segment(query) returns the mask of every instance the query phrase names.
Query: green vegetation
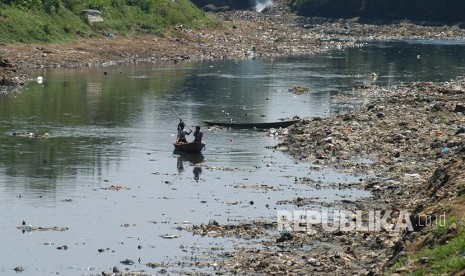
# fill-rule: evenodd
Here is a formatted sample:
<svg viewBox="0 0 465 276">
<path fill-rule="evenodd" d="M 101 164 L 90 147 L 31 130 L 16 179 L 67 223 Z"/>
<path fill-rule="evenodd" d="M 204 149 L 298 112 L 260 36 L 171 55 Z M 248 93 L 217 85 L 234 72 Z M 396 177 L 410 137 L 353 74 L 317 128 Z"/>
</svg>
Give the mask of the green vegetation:
<svg viewBox="0 0 465 276">
<path fill-rule="evenodd" d="M 438 225 L 435 229 L 431 229 L 435 235 L 435 239 L 439 239 L 444 238 L 448 231 L 452 228 L 457 230 L 451 230 L 454 234 L 444 242 L 436 242 L 433 246 L 429 246 L 417 252 L 413 252 L 406 256 L 401 257 L 391 269 L 390 269 L 388 274 L 393 273 L 397 270 L 403 267 L 409 269 L 407 270 L 412 271 L 410 275 L 452 275 L 465 269 L 465 228 L 461 226 L 456 217 L 451 216 L 446 220 L 445 225 Z"/>
<path fill-rule="evenodd" d="M 436 232 L 436 236 L 442 236 L 447 230 L 451 225 L 457 222 L 457 218 L 453 216 L 451 216 L 447 218 L 444 224 L 444 225 L 439 224 L 437 227 Z"/>
<path fill-rule="evenodd" d="M 449 242 L 442 245 L 438 245 L 430 249 L 425 249 L 421 251 L 413 257 L 416 261 L 423 260 L 427 260 L 427 265 L 420 267 L 413 275 L 442 275 L 446 274 L 449 275 L 460 271 L 465 268 L 465 230 L 462 228 L 458 235 L 449 241 Z"/>
<path fill-rule="evenodd" d="M 0 42 L 56 42 L 69 40 L 78 36 L 91 36 L 110 32 L 119 35 L 129 35 L 139 33 L 162 34 L 165 29 L 170 26 L 181 24 L 189 28 L 195 28 L 212 25 L 216 23 L 202 11 L 198 9 L 188 0 L 55 0 L 0 0 Z M 100 11 L 105 22 L 89 24 L 86 15 L 81 12 L 86 9 L 94 9 Z"/>
<path fill-rule="evenodd" d="M 388 1 L 384 0 L 291 0 L 291 7 L 302 15 L 311 16 L 336 17 L 359 17 L 370 19 L 405 19 L 431 21 L 458 22 L 465 21 L 465 1 L 461 0 L 392 0 Z"/>
</svg>

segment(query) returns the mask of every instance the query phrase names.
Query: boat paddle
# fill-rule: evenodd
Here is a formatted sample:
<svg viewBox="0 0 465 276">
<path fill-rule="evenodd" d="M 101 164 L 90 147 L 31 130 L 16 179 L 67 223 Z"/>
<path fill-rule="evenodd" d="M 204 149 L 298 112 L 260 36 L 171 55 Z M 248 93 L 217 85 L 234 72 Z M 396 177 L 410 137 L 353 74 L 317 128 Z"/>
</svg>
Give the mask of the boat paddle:
<svg viewBox="0 0 465 276">
<path fill-rule="evenodd" d="M 174 113 L 175 113 L 178 118 L 182 121 L 184 121 L 182 119 L 176 111 L 171 107 L 170 108 L 173 112 Z M 193 130 L 186 124 L 187 128 L 191 131 Z"/>
</svg>

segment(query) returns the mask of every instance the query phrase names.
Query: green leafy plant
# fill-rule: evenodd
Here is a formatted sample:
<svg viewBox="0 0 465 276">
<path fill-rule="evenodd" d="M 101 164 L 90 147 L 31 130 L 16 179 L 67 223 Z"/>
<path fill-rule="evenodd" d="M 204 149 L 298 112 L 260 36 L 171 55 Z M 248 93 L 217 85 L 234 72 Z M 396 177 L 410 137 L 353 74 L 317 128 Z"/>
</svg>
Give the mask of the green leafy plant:
<svg viewBox="0 0 465 276">
<path fill-rule="evenodd" d="M 211 26 L 216 23 L 202 11 L 198 9 L 188 0 L 83 0 L 0 0 L 1 12 L 0 23 L 0 42 L 54 42 L 72 40 L 76 35 L 89 34 L 101 35 L 102 31 L 109 32 L 119 35 L 131 35 L 139 33 L 145 33 L 157 35 L 162 35 L 165 29 L 174 25 L 181 24 L 189 28 L 196 28 L 202 26 Z M 82 10 L 91 9 L 99 10 L 105 22 L 90 24 L 86 15 Z"/>
</svg>

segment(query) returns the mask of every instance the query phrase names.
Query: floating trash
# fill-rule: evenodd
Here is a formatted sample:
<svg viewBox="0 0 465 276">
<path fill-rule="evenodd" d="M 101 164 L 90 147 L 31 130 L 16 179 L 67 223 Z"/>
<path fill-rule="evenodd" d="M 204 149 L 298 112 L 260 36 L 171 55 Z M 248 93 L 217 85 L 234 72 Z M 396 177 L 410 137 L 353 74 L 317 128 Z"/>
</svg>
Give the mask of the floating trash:
<svg viewBox="0 0 465 276">
<path fill-rule="evenodd" d="M 304 93 L 309 93 L 310 91 L 310 89 L 306 87 L 302 87 L 298 86 L 293 88 L 288 90 L 288 91 L 297 95 L 306 94 Z"/>
<path fill-rule="evenodd" d="M 22 224 L 23 225 L 16 228 L 20 230 L 24 233 L 26 232 L 41 231 L 66 231 L 70 229 L 67 227 L 60 227 L 56 226 L 48 227 L 37 226 L 33 226 L 30 224 L 26 224 L 25 220 L 24 222 L 23 220 Z"/>
<path fill-rule="evenodd" d="M 128 265 L 133 265 L 134 263 L 134 261 L 129 259 L 124 259 L 126 260 L 120 261 L 121 264 Z"/>
<path fill-rule="evenodd" d="M 166 235 L 161 235 L 162 238 L 167 239 L 173 239 L 178 238 L 181 236 L 174 234 L 164 234 Z"/>
<path fill-rule="evenodd" d="M 183 221 L 181 224 L 181 229 L 184 230 L 191 230 L 193 227 L 192 223 L 188 221 Z"/>
<path fill-rule="evenodd" d="M 130 190 L 130 188 L 125 186 L 117 185 L 110 185 L 112 186 L 102 188 L 100 189 L 107 190 L 117 191 L 124 190 Z"/>
<path fill-rule="evenodd" d="M 23 272 L 25 269 L 21 266 L 17 266 L 19 267 L 15 267 L 13 270 L 18 273 Z"/>
</svg>

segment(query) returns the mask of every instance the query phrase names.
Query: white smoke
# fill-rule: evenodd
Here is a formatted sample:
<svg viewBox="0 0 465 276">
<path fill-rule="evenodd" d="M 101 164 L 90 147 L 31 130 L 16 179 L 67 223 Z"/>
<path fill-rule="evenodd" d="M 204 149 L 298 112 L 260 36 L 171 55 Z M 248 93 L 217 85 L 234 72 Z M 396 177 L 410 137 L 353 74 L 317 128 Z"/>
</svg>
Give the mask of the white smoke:
<svg viewBox="0 0 465 276">
<path fill-rule="evenodd" d="M 255 6 L 254 7 L 257 12 L 261 12 L 267 7 L 271 6 L 273 4 L 273 0 L 254 0 Z"/>
</svg>

